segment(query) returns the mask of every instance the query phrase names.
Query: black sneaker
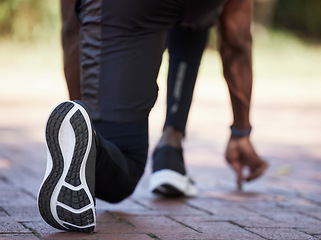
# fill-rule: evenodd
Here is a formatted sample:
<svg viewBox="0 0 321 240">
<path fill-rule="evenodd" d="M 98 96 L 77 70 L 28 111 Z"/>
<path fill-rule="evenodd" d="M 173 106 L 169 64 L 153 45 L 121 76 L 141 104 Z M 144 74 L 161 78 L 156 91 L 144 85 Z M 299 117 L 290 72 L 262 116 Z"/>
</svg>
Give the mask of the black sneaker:
<svg viewBox="0 0 321 240">
<path fill-rule="evenodd" d="M 183 150 L 179 149 L 169 146 L 164 146 L 166 147 L 157 148 L 153 154 L 153 172 L 150 178 L 150 190 L 155 193 L 168 197 L 178 197 L 180 196 L 193 197 L 197 195 L 197 190 L 193 181 L 190 177 L 186 172 L 184 164 L 183 155 Z"/>
<path fill-rule="evenodd" d="M 47 166 L 45 176 L 38 195 L 38 207 L 41 215 L 46 222 L 55 228 L 68 231 L 87 232 L 93 232 L 96 223 L 94 190 L 95 184 L 95 166 L 96 150 L 94 133 L 90 119 L 88 114 L 84 107 L 75 102 L 68 101 L 60 104 L 52 111 L 47 121 L 46 128 L 47 160 Z"/>
</svg>

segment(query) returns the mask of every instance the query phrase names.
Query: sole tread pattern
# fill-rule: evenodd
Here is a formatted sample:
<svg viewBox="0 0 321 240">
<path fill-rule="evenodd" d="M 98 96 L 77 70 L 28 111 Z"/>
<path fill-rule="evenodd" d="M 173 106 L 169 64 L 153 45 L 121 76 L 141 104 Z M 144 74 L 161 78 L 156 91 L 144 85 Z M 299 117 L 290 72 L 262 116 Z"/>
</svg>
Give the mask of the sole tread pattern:
<svg viewBox="0 0 321 240">
<path fill-rule="evenodd" d="M 88 144 L 88 129 L 84 118 L 80 110 L 77 110 L 71 118 L 70 121 L 71 124 L 75 133 L 76 139 L 75 147 L 74 152 L 70 166 L 70 167 L 66 176 L 65 181 L 66 182 L 76 187 L 80 185 L 81 185 L 80 172 L 81 165 L 83 161 L 84 157 Z"/>
<path fill-rule="evenodd" d="M 64 186 L 62 186 L 58 196 L 58 201 L 74 209 L 80 209 L 90 204 L 90 200 L 84 189 L 81 189 L 77 191 L 70 189 Z"/>
<path fill-rule="evenodd" d="M 43 183 L 39 192 L 38 201 L 39 210 L 44 220 L 53 227 L 64 230 L 83 232 L 93 232 L 95 225 L 95 210 L 86 185 L 86 181 L 81 174 L 83 164 L 85 160 L 86 152 L 89 146 L 89 129 L 83 113 L 79 109 L 72 113 L 70 111 L 76 105 L 71 102 L 64 102 L 56 107 L 52 112 L 48 119 L 46 129 L 46 137 L 47 145 L 52 161 L 52 167 L 51 171 Z M 60 129 L 67 115 L 71 115 L 69 122 L 73 130 L 75 139 L 74 151 L 70 162 L 65 160 L 59 141 Z M 63 166 L 67 163 L 70 165 Z M 63 180 L 61 176 L 65 176 Z M 82 211 L 82 208 L 87 209 Z M 60 187 L 57 188 L 58 183 Z M 53 207 L 56 209 L 51 209 Z"/>
<path fill-rule="evenodd" d="M 64 223 L 64 226 L 68 228 L 70 231 L 75 232 L 79 232 L 90 233 L 94 231 L 95 227 L 93 226 L 83 229 L 81 229 L 77 227 L 75 227 L 66 223 Z"/>
<path fill-rule="evenodd" d="M 67 223 L 81 227 L 90 225 L 90 224 L 94 223 L 94 214 L 91 208 L 83 212 L 79 213 L 74 213 L 68 210 L 61 207 L 62 206 L 57 206 L 57 213 L 59 218 L 63 221 Z M 71 227 L 72 228 L 71 230 L 81 231 L 85 232 L 89 232 L 91 228 L 92 227 L 86 228 L 79 228 L 72 226 L 68 224 L 64 224 L 67 228 Z"/>
<path fill-rule="evenodd" d="M 82 164 L 84 160 L 85 154 L 88 147 L 89 139 L 89 134 L 87 125 L 84 117 L 80 110 L 78 110 L 70 117 L 70 123 L 72 127 L 75 134 L 75 147 L 71 162 L 68 171 L 64 180 L 67 183 L 75 187 L 81 186 L 83 183 L 81 179 L 80 172 Z M 89 232 L 94 229 L 91 227 L 85 227 L 95 222 L 94 221 L 94 214 L 92 209 L 86 210 L 80 213 L 76 213 L 68 210 L 60 206 L 57 206 L 57 213 L 60 220 L 64 222 L 64 226 L 72 231 Z M 58 195 L 58 201 L 65 204 L 73 209 L 77 210 L 87 206 L 91 204 L 89 197 L 83 188 L 77 191 L 68 188 L 63 185 Z M 74 226 L 80 226 L 78 228 Z"/>
<path fill-rule="evenodd" d="M 63 156 L 61 150 L 59 146 L 59 141 L 58 136 L 60 127 L 64 118 L 74 105 L 73 103 L 63 103 L 57 106 L 51 114 L 48 120 L 46 128 L 46 139 L 49 151 L 52 157 L 53 163 L 52 169 L 50 173 L 45 181 L 42 186 L 39 193 L 38 204 L 40 213 L 45 221 L 52 226 L 59 229 L 64 229 L 54 218 L 51 212 L 50 206 L 50 202 L 52 194 L 56 185 L 62 174 L 64 166 Z"/>
</svg>

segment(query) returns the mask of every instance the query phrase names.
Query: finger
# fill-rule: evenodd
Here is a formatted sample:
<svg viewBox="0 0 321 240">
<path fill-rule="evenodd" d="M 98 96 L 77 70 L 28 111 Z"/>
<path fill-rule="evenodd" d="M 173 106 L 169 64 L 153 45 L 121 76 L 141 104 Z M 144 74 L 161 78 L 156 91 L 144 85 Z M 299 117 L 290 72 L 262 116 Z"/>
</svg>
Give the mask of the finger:
<svg viewBox="0 0 321 240">
<path fill-rule="evenodd" d="M 250 181 L 255 179 L 259 177 L 263 174 L 267 167 L 267 163 L 261 159 L 252 147 L 242 156 L 243 163 L 244 162 L 249 168 L 249 172 L 248 176 L 243 180 L 248 181 Z"/>
<path fill-rule="evenodd" d="M 246 181 L 251 181 L 259 177 L 264 173 L 268 166 L 269 165 L 265 162 L 261 160 L 261 164 L 258 166 L 254 168 L 250 169 L 250 173 L 248 177 L 245 178 Z"/>
<path fill-rule="evenodd" d="M 242 166 L 239 161 L 233 161 L 230 163 L 237 176 L 237 182 L 238 190 L 242 190 L 243 177 Z"/>
</svg>

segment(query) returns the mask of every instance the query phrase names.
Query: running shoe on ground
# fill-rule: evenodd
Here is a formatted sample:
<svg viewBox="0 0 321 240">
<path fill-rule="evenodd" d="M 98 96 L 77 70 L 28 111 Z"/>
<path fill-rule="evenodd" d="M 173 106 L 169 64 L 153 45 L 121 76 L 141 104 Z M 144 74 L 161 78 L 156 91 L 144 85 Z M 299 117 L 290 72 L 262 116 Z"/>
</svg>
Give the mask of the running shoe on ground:
<svg viewBox="0 0 321 240">
<path fill-rule="evenodd" d="M 183 150 L 179 149 L 169 146 L 165 146 L 160 148 L 157 148 L 153 154 L 153 172 L 150 178 L 150 190 L 155 193 L 168 197 L 178 197 L 180 196 L 193 197 L 197 195 L 197 190 L 193 181 L 190 177 L 186 172 L 184 164 L 183 155 Z"/>
<path fill-rule="evenodd" d="M 38 198 L 38 207 L 41 215 L 46 222 L 55 228 L 68 231 L 87 232 L 93 232 L 96 223 L 94 190 L 95 184 L 95 161 L 96 149 L 93 130 L 90 118 L 87 112 L 83 106 L 76 102 L 67 101 L 60 104 L 52 111 L 47 121 L 46 128 L 47 162 L 47 166 L 44 179 L 39 191 Z"/>
</svg>

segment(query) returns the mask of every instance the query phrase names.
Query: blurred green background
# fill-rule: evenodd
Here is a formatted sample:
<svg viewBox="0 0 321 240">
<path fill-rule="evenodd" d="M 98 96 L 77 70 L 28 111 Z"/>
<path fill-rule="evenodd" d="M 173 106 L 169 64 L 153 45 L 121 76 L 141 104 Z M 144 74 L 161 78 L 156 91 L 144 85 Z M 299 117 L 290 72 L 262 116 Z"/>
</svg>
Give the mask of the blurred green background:
<svg viewBox="0 0 321 240">
<path fill-rule="evenodd" d="M 59 1 L 28 0 L 0 0 L 0 37 L 3 39 L 7 39 L 19 41 L 34 41 L 40 38 L 45 39 L 55 35 L 60 27 Z"/>
<path fill-rule="evenodd" d="M 58 83 L 65 89 L 63 77 L 62 54 L 60 39 L 61 18 L 60 13 L 60 1 L 26 0 L 0 0 L 0 83 L 2 87 L 0 91 L 0 98 L 4 98 L 12 92 L 22 94 L 29 85 L 33 82 L 39 93 L 48 91 Z M 299 81 L 312 82 L 321 80 L 321 21 L 320 14 L 321 0 L 254 0 L 253 49 L 254 75 L 258 81 L 288 81 L 292 82 Z M 213 28 L 207 52 L 214 52 L 207 55 L 201 70 L 201 74 L 217 78 L 222 78 L 222 68 L 218 54 L 215 50 L 216 46 L 215 30 Z M 43 75 L 48 79 L 56 79 L 56 81 L 43 80 Z M 21 83 L 21 74 L 26 80 Z"/>
<path fill-rule="evenodd" d="M 13 40 L 26 41 L 34 40 L 40 38 L 45 39 L 57 33 L 60 27 L 59 1 L 27 0 L 0 0 L 0 37 Z M 265 26 L 290 31 L 295 34 L 306 39 L 321 39 L 321 20 L 320 16 L 321 4 L 321 0 L 254 0 L 254 4 L 255 8 L 254 15 L 255 22 L 259 23 Z"/>
</svg>

